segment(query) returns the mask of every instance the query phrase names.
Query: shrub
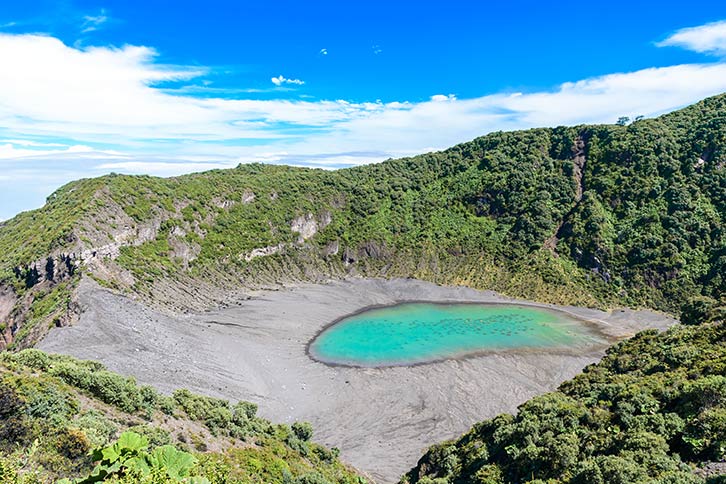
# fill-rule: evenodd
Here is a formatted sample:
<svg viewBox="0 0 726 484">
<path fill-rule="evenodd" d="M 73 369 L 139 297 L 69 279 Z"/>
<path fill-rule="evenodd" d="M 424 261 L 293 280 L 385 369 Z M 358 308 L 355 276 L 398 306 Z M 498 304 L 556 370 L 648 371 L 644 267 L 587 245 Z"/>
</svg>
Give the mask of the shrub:
<svg viewBox="0 0 726 484">
<path fill-rule="evenodd" d="M 340 452 L 338 448 L 334 447 L 328 449 L 322 446 L 317 445 L 313 445 L 312 448 L 313 452 L 321 461 L 332 464 L 339 456 Z"/>
<path fill-rule="evenodd" d="M 29 431 L 24 418 L 24 404 L 13 389 L 3 383 L 0 387 L 0 422 L 3 422 L 0 426 L 0 443 L 7 442 L 22 442 Z"/>
<path fill-rule="evenodd" d="M 176 402 L 172 397 L 168 397 L 163 395 L 159 395 L 157 402 L 157 406 L 164 414 L 169 415 L 173 415 L 176 408 Z"/>
<path fill-rule="evenodd" d="M 215 407 L 210 409 L 206 416 L 205 423 L 210 430 L 215 434 L 221 431 L 229 431 L 232 423 L 232 413 L 228 408 L 220 407 Z"/>
<path fill-rule="evenodd" d="M 702 296 L 697 296 L 688 299 L 683 305 L 681 309 L 680 320 L 682 324 L 691 325 L 700 324 L 710 318 L 712 311 L 716 305 L 716 301 L 710 297 Z"/>
<path fill-rule="evenodd" d="M 309 473 L 302 476 L 298 477 L 294 480 L 294 484 L 332 484 L 320 474 L 316 472 L 312 472 L 314 473 Z"/>
<path fill-rule="evenodd" d="M 134 379 L 130 377 L 125 377 L 105 370 L 95 370 L 70 362 L 62 362 L 53 365 L 49 373 L 76 387 L 87 391 L 102 401 L 115 406 L 129 413 L 135 412 L 143 408 L 143 399 Z"/>
<path fill-rule="evenodd" d="M 32 379 L 17 378 L 14 383 L 17 387 L 17 390 L 25 402 L 25 413 L 31 417 L 44 418 L 55 424 L 64 422 L 76 415 L 79 409 L 79 403 L 76 398 L 60 387 L 58 382 L 42 378 Z"/>
<path fill-rule="evenodd" d="M 19 364 L 37 370 L 46 371 L 49 367 L 51 363 L 51 357 L 46 353 L 40 350 L 29 348 L 21 351 L 13 355 L 12 359 Z"/>
<path fill-rule="evenodd" d="M 91 447 L 89 440 L 84 431 L 77 428 L 67 428 L 58 436 L 56 445 L 61 453 L 70 459 L 75 459 L 84 455 L 87 454 Z"/>
<path fill-rule="evenodd" d="M 168 431 L 158 427 L 149 425 L 137 425 L 127 429 L 127 431 L 134 432 L 140 435 L 147 440 L 150 448 L 154 448 L 166 445 L 172 445 L 172 438 Z"/>
<path fill-rule="evenodd" d="M 90 445 L 94 448 L 100 447 L 106 445 L 113 437 L 117 429 L 115 425 L 101 413 L 96 410 L 88 410 L 80 415 L 78 418 L 73 421 L 73 425 L 84 431 L 89 441 Z"/>
<path fill-rule="evenodd" d="M 313 430 L 312 425 L 308 422 L 296 422 L 292 424 L 291 428 L 293 432 L 296 437 L 303 441 L 308 441 L 312 438 L 313 434 Z"/>
<path fill-rule="evenodd" d="M 191 420 L 204 421 L 208 419 L 214 409 L 220 408 L 229 410 L 229 402 L 225 400 L 193 394 L 188 389 L 181 389 L 175 391 L 172 396 L 175 401 L 184 412 L 188 415 Z"/>
<path fill-rule="evenodd" d="M 241 401 L 235 404 L 233 411 L 234 415 L 234 422 L 240 426 L 245 420 L 250 420 L 255 418 L 258 408 L 256 404 L 249 402 L 245 401 Z"/>
</svg>

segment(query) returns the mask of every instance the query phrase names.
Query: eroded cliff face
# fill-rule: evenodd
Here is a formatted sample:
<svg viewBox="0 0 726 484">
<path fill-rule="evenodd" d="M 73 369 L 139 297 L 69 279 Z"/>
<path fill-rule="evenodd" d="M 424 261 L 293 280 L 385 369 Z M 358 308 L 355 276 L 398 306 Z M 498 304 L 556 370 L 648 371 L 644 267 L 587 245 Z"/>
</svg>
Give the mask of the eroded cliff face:
<svg viewBox="0 0 726 484">
<path fill-rule="evenodd" d="M 115 262 L 125 246 L 138 245 L 156 238 L 164 216 L 155 217 L 147 223 L 139 224 L 130 217 L 115 203 L 106 189 L 100 189 L 93 195 L 98 210 L 81 218 L 72 232 L 57 242 L 58 248 L 50 251 L 47 255 L 34 261 L 12 268 L 12 278 L 0 282 L 0 349 L 28 347 L 43 336 L 50 327 L 73 324 L 80 312 L 75 289 L 80 278 L 85 275 L 121 288 L 131 287 L 134 282 L 133 276 Z M 183 253 L 190 249 L 179 245 L 178 250 Z"/>
<path fill-rule="evenodd" d="M 0 285 L 0 348 L 4 349 L 12 340 L 13 331 L 12 327 L 14 323 L 10 318 L 11 313 L 16 304 L 17 298 L 12 288 Z"/>
<path fill-rule="evenodd" d="M 152 207 L 151 214 L 141 222 L 127 213 L 106 186 L 92 194 L 94 209 L 87 212 L 74 224 L 73 230 L 58 243 L 58 249 L 35 261 L 13 268 L 13 279 L 0 282 L 0 349 L 30 347 L 45 334 L 50 327 L 72 324 L 80 313 L 75 290 L 81 277 L 90 277 L 106 287 L 141 300 L 170 313 L 202 310 L 225 304 L 244 296 L 246 289 L 272 286 L 289 281 L 311 280 L 318 281 L 339 273 L 325 262 L 338 254 L 339 244 L 336 240 L 320 250 L 312 240 L 331 223 L 333 215 L 327 209 L 318 213 L 306 212 L 290 219 L 282 226 L 270 228 L 273 233 L 285 232 L 294 234 L 291 241 L 253 249 L 236 255 L 239 260 L 223 259 L 194 272 L 191 267 L 202 251 L 201 245 L 217 218 L 240 206 L 250 205 L 257 197 L 250 189 L 241 190 L 241 197 L 219 197 L 212 199 L 203 217 L 191 219 L 183 213 L 191 202 L 179 198 L 170 205 Z M 163 246 L 160 263 L 174 266 L 168 271 L 158 271 L 149 267 L 138 268 L 133 249 L 143 250 L 144 244 Z M 294 262 L 279 261 L 269 264 L 265 259 L 277 254 L 287 257 L 295 252 Z M 255 263 L 250 271 L 240 273 L 239 261 Z M 278 197 L 268 197 L 274 204 Z"/>
<path fill-rule="evenodd" d="M 582 200 L 584 189 L 584 171 L 587 160 L 587 138 L 585 133 L 581 133 L 575 140 L 571 149 L 572 155 L 572 175 L 575 186 L 574 205 L 566 215 L 559 222 L 552 235 L 544 241 L 543 247 L 551 252 L 555 257 L 559 257 L 557 250 L 558 244 L 563 235 L 563 229 L 568 220 L 577 206 Z"/>
<path fill-rule="evenodd" d="M 12 345 L 18 348 L 28 347 L 44 335 L 51 326 L 67 326 L 76 320 L 80 312 L 74 296 L 77 279 L 78 269 L 73 258 L 66 254 L 60 254 L 36 261 L 27 265 L 14 268 L 15 281 L 0 283 L 0 350 L 6 349 Z"/>
</svg>

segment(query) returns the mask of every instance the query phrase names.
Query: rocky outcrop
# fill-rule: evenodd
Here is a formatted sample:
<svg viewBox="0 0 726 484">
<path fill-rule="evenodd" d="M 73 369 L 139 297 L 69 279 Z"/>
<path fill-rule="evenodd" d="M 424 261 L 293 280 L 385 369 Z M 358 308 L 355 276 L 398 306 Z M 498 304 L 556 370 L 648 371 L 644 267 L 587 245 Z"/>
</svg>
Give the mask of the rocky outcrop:
<svg viewBox="0 0 726 484">
<path fill-rule="evenodd" d="M 586 162 L 586 154 L 587 144 L 584 136 L 580 135 L 576 139 L 572 147 L 572 155 L 573 179 L 575 183 L 575 193 L 574 198 L 575 204 L 567 215 L 561 220 L 553 234 L 544 241 L 543 248 L 551 251 L 553 255 L 557 257 L 557 245 L 561 237 L 562 230 L 567 220 L 576 206 L 582 199 L 584 191 L 584 170 Z"/>
<path fill-rule="evenodd" d="M 78 261 L 74 254 L 58 254 L 31 263 L 25 266 L 14 267 L 13 272 L 16 278 L 24 284 L 26 289 L 30 289 L 46 281 L 52 284 L 61 282 L 70 278 L 76 273 L 77 269 Z"/>
<path fill-rule="evenodd" d="M 582 200 L 584 190 L 583 175 L 586 159 L 586 141 L 582 135 L 577 137 L 573 146 L 573 175 L 576 185 L 575 201 L 578 202 Z"/>
<path fill-rule="evenodd" d="M 233 206 L 234 206 L 235 202 L 233 200 L 218 198 L 216 198 L 212 200 L 213 205 L 220 209 L 225 210 L 227 210 Z"/>
<path fill-rule="evenodd" d="M 242 204 L 248 204 L 254 201 L 256 197 L 255 193 L 252 191 L 248 189 L 247 189 L 243 192 L 241 200 L 242 199 Z"/>
<path fill-rule="evenodd" d="M 275 246 L 269 246 L 260 248 L 256 248 L 249 252 L 244 254 L 240 254 L 239 259 L 244 261 L 249 262 L 256 258 L 271 255 L 280 252 L 284 248 L 284 244 L 279 244 Z"/>
<path fill-rule="evenodd" d="M 170 255 L 172 259 L 181 263 L 184 270 L 188 270 L 190 262 L 194 261 L 199 255 L 201 251 L 201 246 L 196 243 L 190 243 L 185 240 L 186 233 L 183 229 L 173 230 L 178 228 L 176 226 L 171 232 L 168 240 L 171 251 Z"/>
<path fill-rule="evenodd" d="M 358 258 L 369 258 L 373 259 L 382 260 L 387 259 L 391 255 L 390 251 L 384 242 L 368 241 L 361 246 L 358 251 Z"/>
<path fill-rule="evenodd" d="M 0 352 L 16 341 L 19 331 L 24 328 L 24 340 L 19 347 L 23 347 L 33 343 L 45 334 L 50 326 L 65 326 L 73 323 L 81 312 L 73 297 L 73 282 L 78 280 L 76 262 L 68 255 L 61 254 L 34 262 L 25 266 L 15 267 L 13 273 L 22 285 L 19 294 L 12 285 L 7 283 L 0 283 Z M 48 304 L 44 304 L 42 312 L 32 308 L 35 302 L 49 298 Z M 30 322 L 32 326 L 24 327 Z"/>
<path fill-rule="evenodd" d="M 339 241 L 335 241 L 331 242 L 326 245 L 323 250 L 323 255 L 327 257 L 329 256 L 336 255 L 338 254 L 340 246 Z"/>
<path fill-rule="evenodd" d="M 298 243 L 302 243 L 311 238 L 321 230 L 328 226 L 332 221 L 332 215 L 330 211 L 324 211 L 317 217 L 310 213 L 296 217 L 291 223 L 291 231 L 299 233 Z"/>
<path fill-rule="evenodd" d="M 10 287 L 0 286 L 0 348 L 3 348 L 12 342 L 14 321 L 11 321 L 11 313 L 17 302 L 17 297 L 14 290 Z"/>
<path fill-rule="evenodd" d="M 698 468 L 693 472 L 698 476 L 705 479 L 726 475 L 726 462 L 722 461 L 720 462 L 708 462 L 704 463 Z"/>
<path fill-rule="evenodd" d="M 341 258 L 343 263 L 345 267 L 351 266 L 357 262 L 358 258 L 355 251 L 349 247 L 346 247 L 342 254 Z"/>
<path fill-rule="evenodd" d="M 318 223 L 314 216 L 310 213 L 293 219 L 291 226 L 291 231 L 299 233 L 299 237 L 298 242 L 300 243 L 314 236 L 318 231 Z"/>
</svg>

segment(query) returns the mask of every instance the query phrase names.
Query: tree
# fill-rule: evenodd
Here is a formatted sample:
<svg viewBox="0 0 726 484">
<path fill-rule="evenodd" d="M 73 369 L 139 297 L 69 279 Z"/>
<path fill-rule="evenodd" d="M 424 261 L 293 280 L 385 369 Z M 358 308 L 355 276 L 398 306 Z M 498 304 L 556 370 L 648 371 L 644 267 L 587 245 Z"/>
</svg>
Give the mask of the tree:
<svg viewBox="0 0 726 484">
<path fill-rule="evenodd" d="M 616 124 L 620 126 L 624 126 L 630 122 L 630 118 L 626 116 L 621 116 L 623 117 L 619 117 L 616 123 Z"/>
<path fill-rule="evenodd" d="M 682 324 L 693 325 L 699 324 L 706 321 L 710 318 L 712 310 L 716 305 L 716 301 L 710 297 L 704 296 L 695 296 L 691 298 L 682 306 L 680 318 Z"/>
<path fill-rule="evenodd" d="M 307 422 L 296 422 L 291 425 L 292 430 L 296 437 L 303 441 L 309 441 L 312 437 L 313 433 L 313 429 L 311 424 Z"/>
</svg>

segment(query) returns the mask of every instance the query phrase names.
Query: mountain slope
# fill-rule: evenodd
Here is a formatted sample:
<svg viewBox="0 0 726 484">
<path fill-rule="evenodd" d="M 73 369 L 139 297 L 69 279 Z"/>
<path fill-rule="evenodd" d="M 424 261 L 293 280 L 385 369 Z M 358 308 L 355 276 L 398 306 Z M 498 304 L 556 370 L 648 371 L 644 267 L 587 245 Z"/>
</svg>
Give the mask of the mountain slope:
<svg viewBox="0 0 726 484">
<path fill-rule="evenodd" d="M 75 318 L 74 283 L 82 272 L 105 285 L 174 311 L 205 308 L 225 302 L 233 292 L 262 285 L 354 275 L 414 277 L 440 283 L 465 285 L 543 301 L 595 306 L 638 305 L 674 311 L 692 295 L 715 298 L 726 288 L 726 96 L 721 95 L 656 119 L 639 120 L 628 126 L 579 126 L 491 134 L 440 152 L 344 170 L 328 171 L 254 164 L 167 179 L 113 175 L 71 183 L 49 197 L 47 206 L 5 222 L 0 228 L 0 328 L 4 346 L 30 346 L 52 325 L 66 325 Z"/>
</svg>

